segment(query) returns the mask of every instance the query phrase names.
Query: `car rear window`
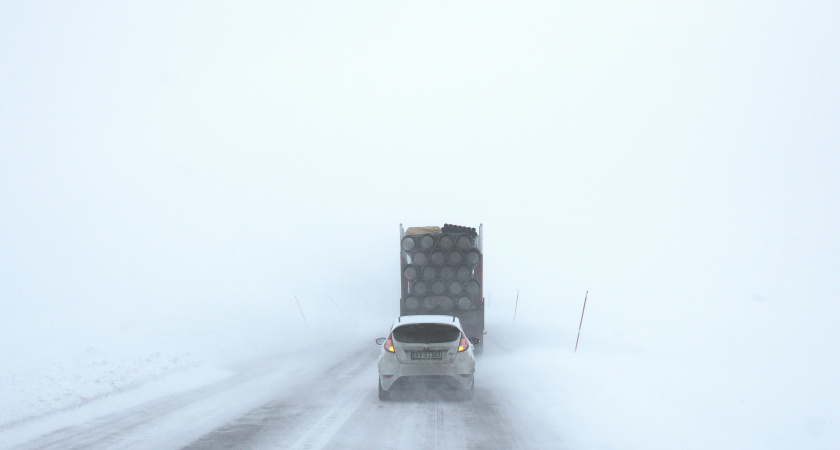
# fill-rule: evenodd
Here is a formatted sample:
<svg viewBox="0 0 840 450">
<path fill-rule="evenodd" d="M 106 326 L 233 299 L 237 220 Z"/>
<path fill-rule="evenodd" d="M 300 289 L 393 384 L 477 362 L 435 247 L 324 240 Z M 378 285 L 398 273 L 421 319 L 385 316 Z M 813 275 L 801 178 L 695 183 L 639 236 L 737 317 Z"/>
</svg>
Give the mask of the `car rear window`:
<svg viewBox="0 0 840 450">
<path fill-rule="evenodd" d="M 393 336 L 395 340 L 404 343 L 438 343 L 451 342 L 457 340 L 460 336 L 460 330 L 456 327 L 443 324 L 426 323 L 424 324 L 411 324 L 398 327 L 393 330 Z"/>
</svg>

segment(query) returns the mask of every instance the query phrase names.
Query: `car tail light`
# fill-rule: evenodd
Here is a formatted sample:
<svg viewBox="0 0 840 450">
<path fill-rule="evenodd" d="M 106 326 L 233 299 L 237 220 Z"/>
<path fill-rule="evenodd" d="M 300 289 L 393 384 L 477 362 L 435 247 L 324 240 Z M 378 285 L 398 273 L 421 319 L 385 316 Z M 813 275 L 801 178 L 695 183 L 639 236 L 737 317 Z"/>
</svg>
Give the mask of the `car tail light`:
<svg viewBox="0 0 840 450">
<path fill-rule="evenodd" d="M 465 336 L 463 332 L 461 334 L 460 344 L 459 342 L 458 352 L 466 351 L 469 347 L 469 342 Z M 387 346 L 387 341 L 386 344 Z"/>
<path fill-rule="evenodd" d="M 389 334 L 388 338 L 387 339 L 384 344 L 384 349 L 389 352 L 394 353 L 395 351 L 395 347 L 394 349 L 392 338 L 392 334 Z"/>
</svg>

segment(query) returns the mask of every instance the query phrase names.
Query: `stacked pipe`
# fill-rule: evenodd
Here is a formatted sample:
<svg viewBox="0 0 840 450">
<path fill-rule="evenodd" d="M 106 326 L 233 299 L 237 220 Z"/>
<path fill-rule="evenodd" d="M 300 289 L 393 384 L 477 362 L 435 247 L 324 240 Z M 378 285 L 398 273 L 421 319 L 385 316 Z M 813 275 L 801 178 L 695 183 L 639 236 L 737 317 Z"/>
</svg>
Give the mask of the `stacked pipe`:
<svg viewBox="0 0 840 450">
<path fill-rule="evenodd" d="M 462 226 L 450 224 L 445 224 L 442 228 L 442 233 L 462 233 L 467 234 L 473 237 L 477 236 L 477 232 L 475 228 L 473 228 Z"/>
<path fill-rule="evenodd" d="M 475 270 L 480 262 L 482 256 L 476 241 L 477 234 L 474 228 L 445 224 L 439 233 L 416 234 L 403 236 L 401 242 L 401 250 L 405 263 L 403 267 L 402 276 L 407 283 L 407 292 L 403 292 L 403 311 L 408 314 L 428 314 L 443 313 L 448 314 L 455 310 L 461 311 L 475 309 L 479 301 L 478 296 L 481 289 L 480 281 L 475 277 Z"/>
</svg>

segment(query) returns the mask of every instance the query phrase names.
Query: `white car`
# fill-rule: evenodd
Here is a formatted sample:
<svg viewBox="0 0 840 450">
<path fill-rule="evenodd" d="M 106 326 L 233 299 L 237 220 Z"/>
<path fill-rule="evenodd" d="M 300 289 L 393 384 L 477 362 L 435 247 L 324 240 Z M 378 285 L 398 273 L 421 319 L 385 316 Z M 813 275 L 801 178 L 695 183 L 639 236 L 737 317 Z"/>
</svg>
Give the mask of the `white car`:
<svg viewBox="0 0 840 450">
<path fill-rule="evenodd" d="M 379 400 L 388 400 L 393 388 L 410 378 L 420 377 L 437 379 L 461 391 L 471 398 L 474 391 L 475 358 L 472 347 L 480 340 L 474 337 L 468 339 L 457 317 L 441 315 L 413 315 L 398 317 L 393 324 L 387 338 L 378 338 L 375 342 L 382 347 L 378 364 L 379 374 Z"/>
</svg>

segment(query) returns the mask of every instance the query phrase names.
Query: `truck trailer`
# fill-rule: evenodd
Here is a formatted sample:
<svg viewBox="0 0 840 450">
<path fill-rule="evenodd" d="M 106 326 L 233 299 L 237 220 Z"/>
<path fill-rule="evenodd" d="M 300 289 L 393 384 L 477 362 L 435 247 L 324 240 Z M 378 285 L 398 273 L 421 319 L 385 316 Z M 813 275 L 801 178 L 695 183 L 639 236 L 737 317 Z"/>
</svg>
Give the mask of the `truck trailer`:
<svg viewBox="0 0 840 450">
<path fill-rule="evenodd" d="M 409 227 L 405 230 L 400 223 L 400 256 L 401 282 L 400 315 L 451 315 L 457 317 L 469 338 L 475 337 L 480 340 L 474 349 L 477 355 L 483 351 L 484 334 L 483 259 L 482 224 L 478 229 L 445 223 L 443 227 L 435 226 Z"/>
</svg>

